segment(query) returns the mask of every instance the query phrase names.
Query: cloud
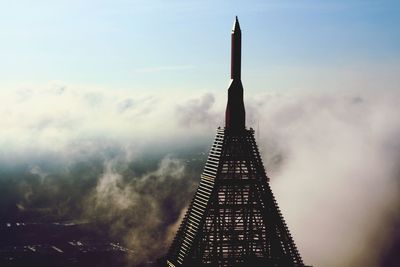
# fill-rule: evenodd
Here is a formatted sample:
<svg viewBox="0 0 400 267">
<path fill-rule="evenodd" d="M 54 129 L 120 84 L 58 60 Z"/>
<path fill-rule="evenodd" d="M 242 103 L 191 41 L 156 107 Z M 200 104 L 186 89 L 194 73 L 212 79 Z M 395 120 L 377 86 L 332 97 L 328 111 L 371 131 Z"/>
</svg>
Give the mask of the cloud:
<svg viewBox="0 0 400 267">
<path fill-rule="evenodd" d="M 85 203 L 86 216 L 95 221 L 105 224 L 114 238 L 122 238 L 126 246 L 133 250 L 134 255 L 127 261 L 131 264 L 137 264 L 144 261 L 154 260 L 165 252 L 172 238 L 169 228 L 173 226 L 176 218 L 180 211 L 187 203 L 190 196 L 195 188 L 195 184 L 187 175 L 184 163 L 180 160 L 167 156 L 161 160 L 156 169 L 137 176 L 130 174 L 123 176 L 115 169 L 115 165 L 121 165 L 122 162 L 111 161 L 105 163 L 104 171 Z"/>
<path fill-rule="evenodd" d="M 138 253 L 131 262 L 137 263 L 165 252 L 173 232 L 197 184 L 201 166 L 190 169 L 183 159 L 168 156 L 155 160 L 145 152 L 161 151 L 163 146 L 181 148 L 193 143 L 211 146 L 214 129 L 221 124 L 226 96 L 200 92 L 175 92 L 179 97 L 179 102 L 171 94 L 155 93 L 80 87 L 62 84 L 0 91 L 0 161 L 2 172 L 0 179 L 0 211 L 2 216 L 33 216 L 37 214 L 50 221 L 74 218 L 78 220 L 94 220 L 109 227 L 108 235 L 122 238 L 126 245 Z M 398 90 L 352 90 L 346 91 L 292 92 L 273 91 L 246 96 L 247 125 L 255 128 L 257 138 L 275 195 L 306 263 L 318 266 L 377 266 L 382 262 L 387 248 L 395 241 L 392 237 L 400 217 L 399 197 L 400 125 L 398 118 L 398 105 L 400 98 Z"/>
<path fill-rule="evenodd" d="M 400 124 L 397 118 L 397 104 L 400 99 L 400 93 L 396 91 L 375 92 L 369 91 L 343 93 L 303 93 L 295 95 L 267 95 L 251 102 L 251 106 L 255 106 L 261 123 L 259 140 L 270 176 L 273 190 L 294 237 L 307 263 L 319 266 L 379 266 L 384 248 L 392 239 L 392 229 L 399 217 L 400 199 L 400 142 L 397 137 L 400 133 Z"/>
<path fill-rule="evenodd" d="M 193 126 L 200 125 L 204 127 L 205 125 L 209 126 L 213 126 L 217 125 L 217 121 L 218 115 L 215 111 L 212 110 L 215 100 L 214 95 L 208 93 L 198 98 L 191 99 L 181 104 L 177 104 L 176 113 L 178 121 L 181 125 L 185 127 L 189 127 Z"/>
<path fill-rule="evenodd" d="M 180 127 L 179 122 L 175 119 L 178 102 L 168 94 L 147 92 L 142 94 L 128 90 L 113 90 L 98 88 L 90 88 L 57 84 L 34 88 L 26 87 L 15 90 L 3 90 L 0 94 L 0 126 L 3 130 L 0 134 L 0 146 L 4 149 L 0 153 L 0 157 L 9 158 L 11 153 L 25 154 L 27 150 L 32 151 L 52 151 L 62 154 L 74 149 L 80 142 L 84 146 L 90 144 L 103 146 L 105 139 L 110 143 L 118 143 L 121 147 L 133 143 L 137 144 L 150 139 L 164 141 L 178 135 L 185 135 L 189 129 Z M 208 99 L 204 99 L 202 105 L 209 109 L 207 101 L 212 99 L 212 95 L 207 95 Z M 187 95 L 180 98 L 183 103 L 192 96 Z M 197 133 L 197 136 L 204 136 L 204 133 Z"/>
<path fill-rule="evenodd" d="M 173 237 L 171 233 L 177 223 L 177 219 L 182 210 L 188 203 L 195 189 L 200 173 L 181 159 L 168 155 L 161 158 L 157 157 L 137 157 L 133 159 L 127 155 L 122 150 L 115 153 L 78 159 L 72 163 L 55 158 L 41 158 L 37 165 L 27 166 L 24 162 L 17 166 L 1 166 L 2 172 L 0 176 L 0 220 L 5 221 L 34 222 L 89 222 L 93 228 L 103 232 L 104 237 L 119 242 L 133 251 L 126 260 L 126 266 L 135 266 L 140 263 L 150 260 L 154 260 L 165 252 Z"/>
</svg>

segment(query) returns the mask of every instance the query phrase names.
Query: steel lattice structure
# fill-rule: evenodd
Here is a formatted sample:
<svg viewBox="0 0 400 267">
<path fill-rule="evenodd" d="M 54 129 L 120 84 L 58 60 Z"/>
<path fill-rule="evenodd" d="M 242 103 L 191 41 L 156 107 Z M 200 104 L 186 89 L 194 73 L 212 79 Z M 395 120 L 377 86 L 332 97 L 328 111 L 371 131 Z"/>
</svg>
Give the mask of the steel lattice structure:
<svg viewBox="0 0 400 267">
<path fill-rule="evenodd" d="M 239 24 L 236 18 L 232 35 L 232 64 L 237 63 L 239 67 L 232 66 L 231 85 L 229 89 L 225 128 L 218 128 L 216 137 L 211 149 L 197 190 L 166 257 L 168 266 L 254 266 L 299 267 L 304 266 L 302 259 L 291 236 L 271 190 L 269 183 L 254 136 L 254 130 L 245 128 L 245 118 L 243 100 L 243 90 L 240 78 L 240 47 L 241 37 Z"/>
</svg>

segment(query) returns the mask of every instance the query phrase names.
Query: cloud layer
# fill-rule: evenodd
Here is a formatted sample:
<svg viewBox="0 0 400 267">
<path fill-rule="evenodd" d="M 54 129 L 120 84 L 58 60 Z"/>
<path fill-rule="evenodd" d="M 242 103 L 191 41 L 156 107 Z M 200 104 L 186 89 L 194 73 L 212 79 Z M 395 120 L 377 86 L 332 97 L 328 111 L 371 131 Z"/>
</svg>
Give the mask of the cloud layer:
<svg viewBox="0 0 400 267">
<path fill-rule="evenodd" d="M 138 95 L 136 91 L 92 88 L 58 85 L 51 85 L 36 89 L 28 87 L 16 90 L 5 90 L 0 93 L 0 136 L 2 174 L 0 180 L 3 189 L 1 211 L 4 220 L 5 214 L 19 216 L 20 211 L 31 214 L 52 214 L 49 219 L 69 219 L 92 220 L 108 226 L 110 235 L 120 238 L 137 253 L 133 263 L 153 258 L 164 252 L 185 206 L 189 201 L 198 180 L 202 161 L 190 165 L 185 161 L 193 159 L 188 156 L 163 156 L 151 160 L 151 152 L 158 151 L 160 155 L 174 149 L 184 149 L 189 144 L 211 145 L 215 127 L 222 125 L 225 100 L 225 94 L 217 95 L 205 92 L 193 95 L 183 92 L 155 95 L 148 93 Z M 261 93 L 246 98 L 247 124 L 255 128 L 257 138 L 275 195 L 306 263 L 318 266 L 379 266 L 386 248 L 392 241 L 393 230 L 399 220 L 400 128 L 397 105 L 400 101 L 400 92 L 394 90 L 364 91 Z M 199 148 L 194 149 L 190 155 L 202 152 Z"/>
<path fill-rule="evenodd" d="M 400 93 L 388 91 L 384 94 L 369 92 L 357 92 L 342 94 L 309 94 L 286 97 L 271 97 L 267 96 L 256 104 L 262 121 L 260 142 L 263 146 L 264 156 L 271 171 L 272 186 L 295 238 L 307 262 L 320 266 L 379 266 L 381 251 L 391 239 L 392 232 L 399 217 L 400 155 L 400 142 L 397 137 L 400 133 L 400 124 L 397 118 L 397 104 L 400 99 Z"/>
</svg>

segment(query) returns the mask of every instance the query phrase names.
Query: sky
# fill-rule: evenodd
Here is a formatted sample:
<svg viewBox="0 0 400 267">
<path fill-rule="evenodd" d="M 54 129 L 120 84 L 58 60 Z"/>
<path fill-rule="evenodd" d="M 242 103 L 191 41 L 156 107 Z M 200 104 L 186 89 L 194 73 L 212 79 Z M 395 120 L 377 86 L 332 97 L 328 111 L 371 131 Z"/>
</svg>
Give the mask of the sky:
<svg viewBox="0 0 400 267">
<path fill-rule="evenodd" d="M 108 233 L 122 239 L 125 246 L 145 253 L 134 259 L 134 264 L 164 254 L 197 185 L 201 169 L 198 162 L 192 166 L 186 163 L 207 152 L 218 126 L 223 126 L 230 66 L 230 35 L 235 15 L 239 16 L 242 32 L 242 79 L 245 92 L 246 126 L 256 128 L 256 138 L 276 198 L 302 256 L 307 264 L 325 267 L 364 267 L 389 266 L 390 260 L 394 262 L 399 241 L 400 209 L 400 153 L 398 107 L 400 95 L 400 5 L 398 1 L 106 1 L 42 1 L 0 1 L 0 155 L 0 223 L 20 214 L 38 214 L 40 218 L 83 221 L 91 220 L 109 225 Z M 175 154 L 178 149 L 190 151 L 190 159 Z M 147 152 L 158 154 L 156 158 L 144 159 Z"/>
<path fill-rule="evenodd" d="M 331 74 L 335 72 L 336 79 L 347 81 L 350 71 L 361 77 L 363 73 L 374 73 L 381 79 L 386 75 L 393 79 L 398 70 L 400 51 L 399 9 L 400 5 L 397 1 L 172 1 L 63 1 L 4 1 L 0 1 L 0 69 L 2 86 L 13 87 L 23 84 L 44 84 L 50 81 L 61 81 L 75 84 L 94 85 L 110 88 L 128 88 L 132 90 L 166 90 L 170 89 L 201 90 L 216 90 L 225 88 L 229 77 L 229 38 L 234 16 L 238 14 L 243 32 L 243 80 L 249 89 L 258 91 L 273 88 L 289 90 L 316 87 Z"/>
</svg>

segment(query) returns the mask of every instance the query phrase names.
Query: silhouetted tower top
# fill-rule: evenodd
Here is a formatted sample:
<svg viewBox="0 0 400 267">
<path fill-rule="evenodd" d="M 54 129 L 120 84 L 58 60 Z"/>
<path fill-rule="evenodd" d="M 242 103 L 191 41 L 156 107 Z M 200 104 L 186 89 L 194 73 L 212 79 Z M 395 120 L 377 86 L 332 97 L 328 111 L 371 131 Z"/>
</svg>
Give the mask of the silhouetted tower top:
<svg viewBox="0 0 400 267">
<path fill-rule="evenodd" d="M 231 79 L 241 79 L 241 31 L 240 26 L 237 15 L 232 29 L 231 38 Z"/>
<path fill-rule="evenodd" d="M 241 31 L 239 23 L 237 16 L 236 16 L 231 35 L 231 80 L 230 85 L 228 91 L 228 101 L 226 109 L 225 120 L 225 128 L 235 134 L 239 135 L 244 132 L 245 128 L 245 111 L 243 99 L 243 87 L 241 81 Z"/>
<path fill-rule="evenodd" d="M 231 63 L 231 81 L 228 91 L 228 101 L 226 109 L 226 124 L 224 129 L 218 128 L 214 143 L 211 147 L 198 188 L 189 206 L 175 237 L 165 258 L 167 267 L 242 267 L 246 266 L 257 267 L 305 267 L 271 190 L 254 135 L 254 129 L 245 129 L 245 112 L 243 100 L 243 89 L 240 77 L 241 53 L 241 33 L 239 23 L 236 16 L 232 32 Z"/>
</svg>

